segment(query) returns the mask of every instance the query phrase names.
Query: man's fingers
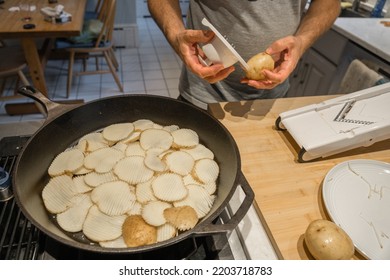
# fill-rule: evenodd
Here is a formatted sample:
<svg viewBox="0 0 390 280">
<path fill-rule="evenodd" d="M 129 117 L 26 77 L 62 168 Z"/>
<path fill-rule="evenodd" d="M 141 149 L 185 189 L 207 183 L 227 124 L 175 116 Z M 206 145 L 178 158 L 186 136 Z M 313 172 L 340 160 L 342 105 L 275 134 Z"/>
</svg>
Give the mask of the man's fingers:
<svg viewBox="0 0 390 280">
<path fill-rule="evenodd" d="M 205 43 L 209 42 L 214 36 L 214 34 L 212 31 L 204 30 L 189 30 L 183 34 L 183 39 L 188 42 Z"/>
<path fill-rule="evenodd" d="M 232 65 L 231 67 L 226 68 L 220 71 L 216 74 L 212 76 L 208 76 L 203 78 L 208 81 L 208 82 L 213 84 L 214 83 L 218 82 L 224 79 L 230 75 L 231 73 L 235 71 L 235 69 Z"/>
</svg>

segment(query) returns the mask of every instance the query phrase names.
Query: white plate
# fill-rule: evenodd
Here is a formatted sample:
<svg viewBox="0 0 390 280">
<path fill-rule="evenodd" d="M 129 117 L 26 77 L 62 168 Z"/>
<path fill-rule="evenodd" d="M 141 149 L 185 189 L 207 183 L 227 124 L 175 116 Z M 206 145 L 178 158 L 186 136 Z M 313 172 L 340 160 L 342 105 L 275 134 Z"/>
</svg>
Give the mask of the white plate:
<svg viewBox="0 0 390 280">
<path fill-rule="evenodd" d="M 226 47 L 226 51 L 227 51 L 237 59 L 243 69 L 245 70 L 249 69 L 249 67 L 247 63 L 245 61 L 230 44 L 212 24 L 205 18 L 202 19 L 202 24 L 210 28 L 216 35 L 224 45 Z"/>
<path fill-rule="evenodd" d="M 338 164 L 329 171 L 324 180 L 322 192 L 325 205 L 332 220 L 338 225 L 346 231 L 353 241 L 356 248 L 360 253 L 369 259 L 390 259 L 390 164 L 384 162 L 372 160 L 352 160 Z"/>
</svg>

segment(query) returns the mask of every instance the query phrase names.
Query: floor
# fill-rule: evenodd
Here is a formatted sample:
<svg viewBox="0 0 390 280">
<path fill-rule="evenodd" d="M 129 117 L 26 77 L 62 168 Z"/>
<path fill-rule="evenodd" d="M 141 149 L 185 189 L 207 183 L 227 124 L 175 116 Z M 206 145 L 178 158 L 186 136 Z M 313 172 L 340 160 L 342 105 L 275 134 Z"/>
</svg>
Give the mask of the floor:
<svg viewBox="0 0 390 280">
<path fill-rule="evenodd" d="M 116 95 L 146 94 L 164 96 L 175 98 L 179 96 L 178 87 L 178 82 L 182 63 L 178 56 L 175 54 L 163 35 L 151 18 L 140 15 L 137 20 L 139 35 L 139 46 L 136 48 L 120 48 L 116 49 L 116 55 L 120 65 L 118 73 L 124 87 L 124 93 L 120 92 L 111 74 L 84 76 L 74 77 L 72 88 L 70 99 L 82 99 L 87 102 L 99 98 Z M 55 100 L 66 99 L 67 68 L 68 64 L 66 60 L 49 60 L 45 70 L 45 75 L 50 99 Z M 43 119 L 42 114 L 37 114 L 10 116 L 6 114 L 4 104 L 11 103 L 31 101 L 31 100 L 24 98 L 5 101 L 0 101 L 0 124 Z M 5 90 L 4 94 L 12 95 L 15 87 L 15 80 L 11 78 L 7 78 Z M 81 67 L 81 61 L 77 63 L 76 67 Z M 87 62 L 93 66 L 94 61 Z"/>
</svg>

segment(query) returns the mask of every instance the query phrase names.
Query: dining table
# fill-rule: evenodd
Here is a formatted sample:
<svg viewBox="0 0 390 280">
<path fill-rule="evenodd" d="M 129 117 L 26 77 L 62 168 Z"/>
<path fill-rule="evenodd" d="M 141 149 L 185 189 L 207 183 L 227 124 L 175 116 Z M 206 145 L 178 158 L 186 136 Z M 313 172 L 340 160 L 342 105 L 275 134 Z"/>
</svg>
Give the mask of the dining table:
<svg viewBox="0 0 390 280">
<path fill-rule="evenodd" d="M 56 38 L 77 36 L 81 34 L 86 6 L 88 0 L 60 0 L 56 1 L 46 0 L 14 0 L 12 1 L 4 1 L 0 6 L 0 40 L 14 39 L 18 39 L 23 50 L 29 71 L 29 75 L 32 81 L 32 85 L 46 96 L 48 96 L 48 88 L 46 82 L 44 73 L 46 64 Z M 71 15 L 70 20 L 62 23 L 58 23 L 48 20 L 41 11 L 42 8 L 49 7 L 54 8 L 58 5 L 62 5 L 65 12 Z M 6 104 L 6 110 L 8 114 L 23 114 L 37 111 L 34 103 Z M 21 4 L 28 4 L 30 8 L 26 11 L 20 10 Z"/>
<path fill-rule="evenodd" d="M 277 120 L 281 113 L 313 104 L 319 104 L 324 101 L 340 95 L 323 95 L 319 96 L 311 96 L 215 103 L 209 104 L 208 111 L 227 128 L 236 142 L 240 152 L 242 172 L 255 193 L 255 207 L 279 259 L 296 260 L 303 260 L 314 259 L 308 250 L 304 238 L 306 229 L 311 222 L 318 219 L 332 220 L 323 196 L 323 190 L 326 175 L 337 165 L 350 161 L 357 160 L 362 161 L 371 160 L 381 162 L 390 167 L 390 139 L 383 140 L 366 147 L 357 148 L 307 162 L 299 162 L 299 153 L 301 149 L 288 130 L 279 130 L 277 124 Z M 362 254 L 361 248 L 357 247 L 353 259 L 367 259 L 366 255 Z M 353 193 L 345 202 L 353 199 Z M 389 216 L 384 213 L 385 217 Z"/>
</svg>

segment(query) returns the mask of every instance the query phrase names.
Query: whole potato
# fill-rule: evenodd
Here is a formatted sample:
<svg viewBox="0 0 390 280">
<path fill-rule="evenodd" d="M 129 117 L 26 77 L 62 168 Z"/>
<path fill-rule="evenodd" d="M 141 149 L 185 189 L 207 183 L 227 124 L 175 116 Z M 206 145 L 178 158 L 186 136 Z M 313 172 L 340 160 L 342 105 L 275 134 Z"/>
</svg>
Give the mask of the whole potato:
<svg viewBox="0 0 390 280">
<path fill-rule="evenodd" d="M 262 52 L 255 55 L 249 59 L 247 63 L 250 69 L 246 71 L 246 77 L 251 80 L 264 80 L 265 76 L 262 74 L 262 70 L 266 69 L 269 70 L 273 70 L 274 68 L 274 61 L 272 58 L 272 56 L 264 52 Z"/>
<path fill-rule="evenodd" d="M 353 243 L 351 239 L 342 228 L 331 222 L 327 220 L 320 219 L 311 222 L 305 232 L 304 236 L 307 247 L 314 258 L 318 260 L 342 260 L 351 259 L 354 254 L 354 247 Z"/>
</svg>

